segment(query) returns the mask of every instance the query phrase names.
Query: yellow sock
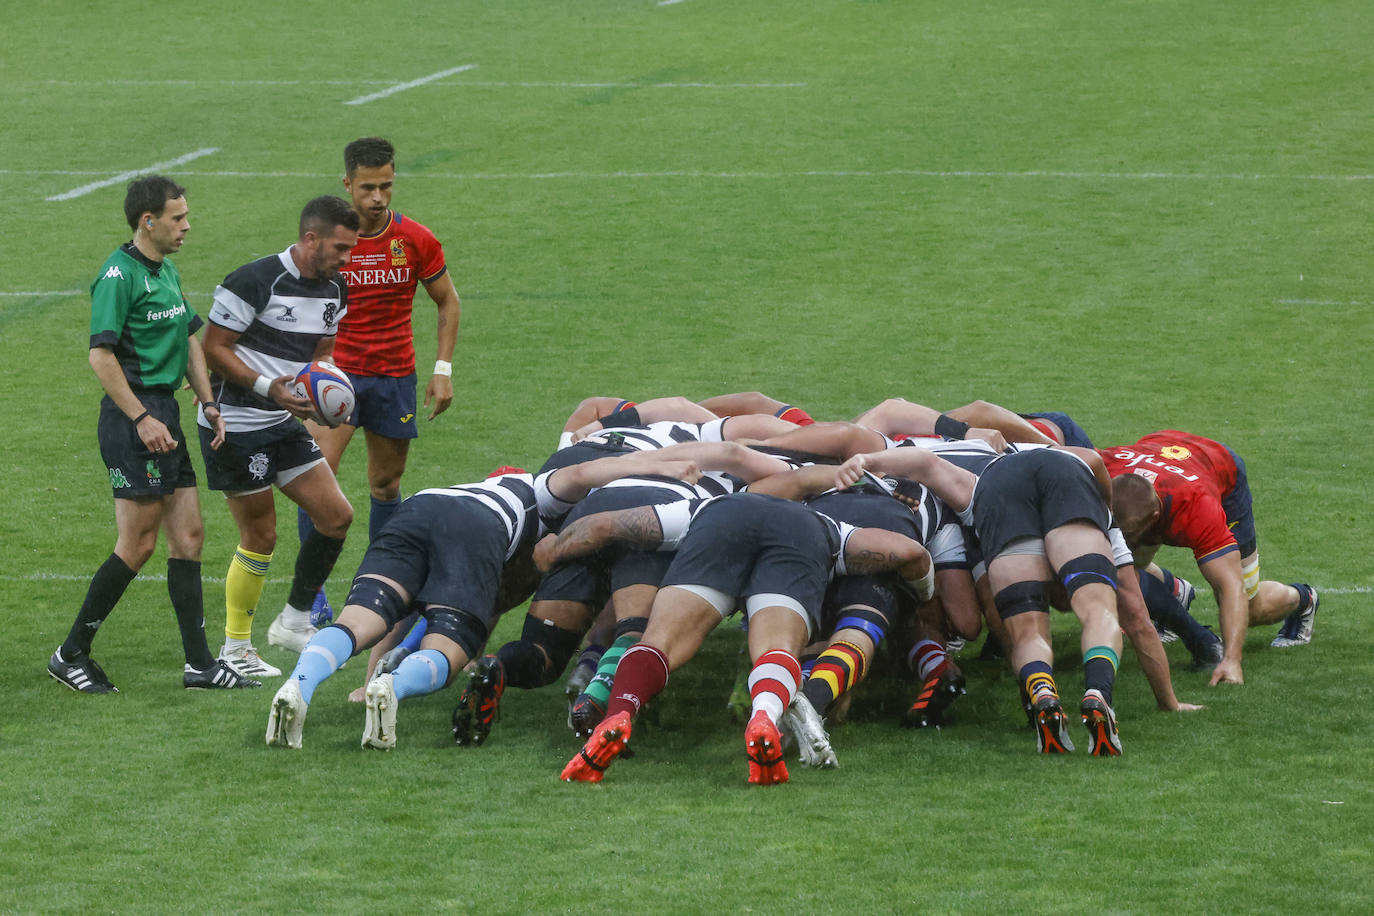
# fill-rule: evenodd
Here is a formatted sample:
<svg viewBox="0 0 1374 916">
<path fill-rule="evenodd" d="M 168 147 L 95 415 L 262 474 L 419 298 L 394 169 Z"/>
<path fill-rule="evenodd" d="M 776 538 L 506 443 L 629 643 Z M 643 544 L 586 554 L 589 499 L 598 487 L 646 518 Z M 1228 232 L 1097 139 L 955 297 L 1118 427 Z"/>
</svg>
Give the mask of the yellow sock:
<svg viewBox="0 0 1374 916">
<path fill-rule="evenodd" d="M 240 545 L 236 549 L 228 570 L 225 587 L 226 601 L 226 619 L 225 632 L 227 638 L 244 640 L 251 639 L 252 617 L 262 593 L 272 554 L 263 555 L 249 551 Z"/>
</svg>

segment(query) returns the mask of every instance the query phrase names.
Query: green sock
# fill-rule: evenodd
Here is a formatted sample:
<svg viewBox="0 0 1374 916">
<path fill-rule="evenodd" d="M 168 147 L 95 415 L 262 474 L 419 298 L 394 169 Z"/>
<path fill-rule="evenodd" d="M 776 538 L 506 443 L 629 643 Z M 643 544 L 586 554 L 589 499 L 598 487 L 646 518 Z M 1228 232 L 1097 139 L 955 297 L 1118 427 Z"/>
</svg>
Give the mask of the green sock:
<svg viewBox="0 0 1374 916">
<path fill-rule="evenodd" d="M 617 666 L 622 655 L 631 647 L 640 641 L 641 634 L 626 634 L 617 638 L 601 657 L 596 673 L 583 692 L 604 709 L 608 704 Z"/>
</svg>

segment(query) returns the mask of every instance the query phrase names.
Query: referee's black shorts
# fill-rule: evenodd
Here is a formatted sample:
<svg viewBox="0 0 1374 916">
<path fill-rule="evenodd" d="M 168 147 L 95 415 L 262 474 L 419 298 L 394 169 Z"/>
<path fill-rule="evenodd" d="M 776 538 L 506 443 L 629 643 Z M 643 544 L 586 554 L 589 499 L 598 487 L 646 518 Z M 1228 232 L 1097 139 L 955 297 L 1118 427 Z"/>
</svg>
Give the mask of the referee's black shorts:
<svg viewBox="0 0 1374 916">
<path fill-rule="evenodd" d="M 163 423 L 176 440 L 176 446 L 170 453 L 155 454 L 145 446 L 134 423 L 106 394 L 101 401 L 97 432 L 101 456 L 107 472 L 114 497 L 122 500 L 170 496 L 176 489 L 195 488 L 197 480 L 180 423 L 179 405 L 171 388 L 136 389 L 136 394 L 149 414 Z"/>
</svg>

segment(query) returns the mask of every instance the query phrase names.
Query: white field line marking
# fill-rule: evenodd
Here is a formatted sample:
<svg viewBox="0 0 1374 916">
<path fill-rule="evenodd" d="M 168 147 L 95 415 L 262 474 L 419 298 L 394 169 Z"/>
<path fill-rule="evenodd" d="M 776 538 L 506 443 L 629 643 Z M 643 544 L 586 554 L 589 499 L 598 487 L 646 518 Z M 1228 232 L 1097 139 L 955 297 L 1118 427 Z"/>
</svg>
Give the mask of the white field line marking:
<svg viewBox="0 0 1374 916">
<path fill-rule="evenodd" d="M 701 82 L 671 82 L 649 83 L 599 81 L 490 81 L 468 80 L 436 81 L 439 85 L 460 87 L 497 88 L 603 89 L 608 88 L 643 89 L 781 89 L 804 88 L 809 85 L 805 82 L 739 82 L 723 83 Z M 157 88 L 211 86 L 284 86 L 307 85 L 360 86 L 378 85 L 393 86 L 392 81 L 375 80 L 113 80 L 82 82 L 49 80 L 30 83 L 35 86 L 68 86 L 78 88 L 87 88 L 97 86 L 124 86 Z"/>
<path fill-rule="evenodd" d="M 56 296 L 72 296 L 85 295 L 87 291 L 81 290 L 53 290 L 49 291 L 0 291 L 0 297 L 19 297 L 26 298 Z"/>
<path fill-rule="evenodd" d="M 779 89 L 804 88 L 809 84 L 802 82 L 754 83 L 665 82 L 657 83 L 610 82 L 514 81 L 464 81 L 458 85 L 474 87 L 553 88 L 582 89 L 619 88 L 630 89 Z"/>
<path fill-rule="evenodd" d="M 51 573 L 34 573 L 23 575 L 0 575 L 0 581 L 29 582 L 55 581 L 60 582 L 75 582 L 90 581 L 93 575 L 75 575 Z M 137 577 L 137 581 L 162 582 L 167 582 L 167 575 L 141 575 Z M 224 577 L 201 576 L 203 582 L 222 583 L 226 581 Z M 270 577 L 264 581 L 271 582 L 289 582 L 291 579 Z"/>
<path fill-rule="evenodd" d="M 471 180 L 476 181 L 668 179 L 779 180 L 802 178 L 879 178 L 888 177 L 1020 179 L 1029 178 L 1136 181 L 1355 182 L 1374 181 L 1374 174 L 1313 174 L 1141 173 L 1050 171 L 991 171 L 890 169 L 873 171 L 865 170 L 743 171 L 739 172 L 690 170 L 585 172 L 572 171 L 517 173 L 405 173 L 405 179 Z M 336 178 L 338 173 L 178 169 L 177 174 L 196 177 L 263 178 Z M 78 176 L 104 174 L 93 170 L 0 169 L 0 175 L 47 176 Z M 174 163 L 162 163 L 145 170 L 127 173 L 127 178 L 156 169 L 170 169 Z M 113 183 L 126 177 L 121 176 L 100 184 Z"/>
<path fill-rule="evenodd" d="M 452 68 L 410 81 L 393 85 L 385 89 L 344 102 L 345 105 L 360 105 L 396 94 L 403 91 L 425 85 L 455 74 L 469 71 L 476 68 L 477 64 L 468 64 Z"/>
<path fill-rule="evenodd" d="M 72 199 L 111 185 L 117 184 L 142 175 L 168 170 L 206 156 L 218 152 L 218 148 L 202 148 L 191 153 L 169 160 L 151 165 L 141 169 L 131 170 L 46 198 L 47 201 L 58 201 Z"/>
<path fill-rule="evenodd" d="M 684 0 L 658 0 L 660 1 L 656 4 L 661 7 L 666 6 L 675 5 L 686 1 Z"/>
<path fill-rule="evenodd" d="M 71 290 L 25 291 L 0 291 L 0 297 L 27 298 L 52 297 L 72 297 L 79 296 L 83 297 L 89 295 L 89 290 Z M 213 291 L 182 290 L 185 296 L 193 298 L 208 298 L 213 296 Z"/>
<path fill-rule="evenodd" d="M 1315 306 L 1364 306 L 1371 303 L 1361 301 L 1301 299 L 1274 299 L 1275 304 Z"/>
<path fill-rule="evenodd" d="M 63 582 L 89 582 L 92 576 L 44 572 L 17 575 L 13 574 L 0 574 L 0 581 L 25 582 L 58 581 Z M 1346 586 L 1338 587 L 1318 585 L 1317 589 L 1321 596 L 1329 595 L 1374 594 L 1374 586 Z M 150 575 L 138 575 L 140 581 L 165 582 L 167 577 L 163 575 Z M 221 577 L 202 576 L 202 582 L 222 583 L 226 580 Z M 291 580 L 268 578 L 268 582 L 285 582 Z"/>
<path fill-rule="evenodd" d="M 75 289 L 67 290 L 0 291 L 0 297 L 23 298 L 86 296 L 89 290 Z M 1368 306 L 1371 302 L 1355 300 L 1276 299 L 1275 299 L 1274 304 L 1314 306 Z M 208 297 L 213 295 L 213 291 L 203 290 L 183 290 L 184 294 L 190 297 Z M 201 173 L 219 175 L 237 175 L 243 173 Z M 302 177 L 332 177 L 327 175 L 301 176 Z"/>
</svg>

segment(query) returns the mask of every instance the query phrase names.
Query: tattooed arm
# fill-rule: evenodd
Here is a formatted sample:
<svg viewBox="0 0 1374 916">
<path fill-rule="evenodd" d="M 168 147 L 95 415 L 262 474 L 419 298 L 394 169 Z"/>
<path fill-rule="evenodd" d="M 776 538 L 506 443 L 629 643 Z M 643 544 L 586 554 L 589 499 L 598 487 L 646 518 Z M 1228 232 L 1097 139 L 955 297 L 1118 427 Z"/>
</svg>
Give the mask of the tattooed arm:
<svg viewBox="0 0 1374 916">
<path fill-rule="evenodd" d="M 546 536 L 535 548 L 535 562 L 540 571 L 547 571 L 558 564 L 586 557 L 605 547 L 618 546 L 644 550 L 656 550 L 663 542 L 663 531 L 654 507 L 638 507 L 630 509 L 590 514 L 576 520 L 564 527 L 560 534 Z"/>
<path fill-rule="evenodd" d="M 927 601 L 934 595 L 934 571 L 929 553 L 921 544 L 905 536 L 878 528 L 859 528 L 851 534 L 846 544 L 844 558 L 846 570 L 852 574 L 871 574 L 895 572 L 905 581 L 919 600 Z"/>
</svg>

